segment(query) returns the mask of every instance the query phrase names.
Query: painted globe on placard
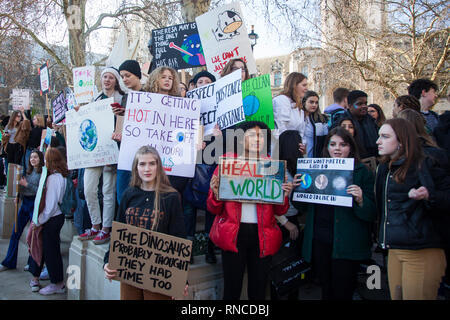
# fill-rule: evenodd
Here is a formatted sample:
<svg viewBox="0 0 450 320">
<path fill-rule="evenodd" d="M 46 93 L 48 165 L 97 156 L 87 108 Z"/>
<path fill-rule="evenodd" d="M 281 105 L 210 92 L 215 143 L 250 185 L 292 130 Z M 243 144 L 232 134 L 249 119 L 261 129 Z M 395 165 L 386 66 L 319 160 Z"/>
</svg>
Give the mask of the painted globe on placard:
<svg viewBox="0 0 450 320">
<path fill-rule="evenodd" d="M 97 144 L 98 140 L 97 128 L 96 127 L 94 123 L 94 122 L 89 119 L 85 119 L 81 124 L 79 128 L 79 141 L 83 149 L 90 152 L 94 150 Z"/>
<path fill-rule="evenodd" d="M 312 179 L 310 175 L 305 173 L 306 174 L 302 174 L 301 179 L 300 187 L 304 189 L 309 189 L 312 183 Z"/>
<path fill-rule="evenodd" d="M 243 104 L 244 112 L 246 116 L 251 116 L 257 112 L 260 106 L 260 102 L 258 98 L 254 95 L 247 95 L 243 100 Z"/>
</svg>

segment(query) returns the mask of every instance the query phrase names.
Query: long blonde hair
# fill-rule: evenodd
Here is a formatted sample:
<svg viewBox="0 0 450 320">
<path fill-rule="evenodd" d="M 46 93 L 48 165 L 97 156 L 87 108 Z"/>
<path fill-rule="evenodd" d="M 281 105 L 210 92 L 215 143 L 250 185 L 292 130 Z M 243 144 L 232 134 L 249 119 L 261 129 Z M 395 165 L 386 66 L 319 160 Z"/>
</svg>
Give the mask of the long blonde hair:
<svg viewBox="0 0 450 320">
<path fill-rule="evenodd" d="M 137 168 L 139 161 L 139 157 L 143 155 L 149 154 L 153 155 L 157 163 L 157 167 L 154 186 L 155 192 L 154 206 L 153 210 L 155 217 L 152 225 L 150 230 L 157 230 L 159 222 L 160 208 L 160 202 L 161 194 L 166 193 L 177 192 L 171 185 L 162 165 L 162 162 L 158 152 L 156 149 L 150 146 L 146 145 L 139 148 L 137 151 L 133 161 L 132 168 L 130 183 L 130 187 L 136 187 L 141 188 L 143 181 L 139 176 Z"/>
<path fill-rule="evenodd" d="M 153 93 L 160 93 L 159 82 L 161 78 L 164 71 L 168 70 L 172 74 L 173 80 L 172 87 L 168 93 L 168 95 L 173 96 L 181 96 L 179 87 L 180 81 L 179 77 L 177 73 L 173 68 L 163 66 L 157 68 L 151 72 L 147 81 L 143 89 L 145 91 Z"/>
</svg>

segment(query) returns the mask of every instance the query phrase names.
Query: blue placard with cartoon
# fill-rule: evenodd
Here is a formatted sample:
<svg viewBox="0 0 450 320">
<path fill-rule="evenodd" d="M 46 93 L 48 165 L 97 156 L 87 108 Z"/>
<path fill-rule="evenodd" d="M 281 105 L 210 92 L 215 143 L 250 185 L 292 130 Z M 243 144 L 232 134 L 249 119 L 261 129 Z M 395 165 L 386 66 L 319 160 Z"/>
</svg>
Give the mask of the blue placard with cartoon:
<svg viewBox="0 0 450 320">
<path fill-rule="evenodd" d="M 180 69 L 193 68 L 202 66 L 206 64 L 204 56 L 203 49 L 195 22 L 191 22 L 189 23 L 181 24 L 154 30 L 152 32 L 152 51 L 155 67 L 166 66 L 179 70 Z"/>
<path fill-rule="evenodd" d="M 349 185 L 353 184 L 353 180 L 354 158 L 300 158 L 297 162 L 297 174 L 301 174 L 301 182 L 299 186 L 294 189 L 293 200 L 294 201 L 341 206 L 352 207 L 353 203 L 353 197 L 345 191 Z"/>
</svg>

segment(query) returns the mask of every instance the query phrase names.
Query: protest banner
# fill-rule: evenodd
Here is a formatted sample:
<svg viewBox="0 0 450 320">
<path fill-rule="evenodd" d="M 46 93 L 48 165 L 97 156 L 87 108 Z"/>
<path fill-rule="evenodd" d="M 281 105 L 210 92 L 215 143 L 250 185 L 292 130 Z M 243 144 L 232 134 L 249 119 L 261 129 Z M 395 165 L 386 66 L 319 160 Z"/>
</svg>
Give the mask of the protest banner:
<svg viewBox="0 0 450 320">
<path fill-rule="evenodd" d="M 213 74 L 218 78 L 225 65 L 232 59 L 239 58 L 246 62 L 250 74 L 257 74 L 256 63 L 253 54 L 245 25 L 243 22 L 243 15 L 239 3 L 235 2 L 215 9 L 197 17 L 196 20 L 199 33 L 205 56 L 208 71 Z"/>
<path fill-rule="evenodd" d="M 16 197 L 17 195 L 17 187 L 23 171 L 23 169 L 20 165 L 12 163 L 8 163 L 7 185 L 7 196 L 10 197 Z"/>
<path fill-rule="evenodd" d="M 117 143 L 111 139 L 114 128 L 114 116 L 111 109 L 110 104 L 114 102 L 113 98 L 100 100 L 83 106 L 78 111 L 72 110 L 66 112 L 67 148 L 68 170 L 116 164 L 118 160 L 118 150 Z"/>
<path fill-rule="evenodd" d="M 177 70 L 202 66 L 206 64 L 201 43 L 198 33 L 197 27 L 195 22 L 191 22 L 158 29 L 152 30 L 152 48 L 153 62 L 155 67 L 166 66 L 173 68 Z"/>
<path fill-rule="evenodd" d="M 297 174 L 301 174 L 301 185 L 294 189 L 293 201 L 332 205 L 350 207 L 353 205 L 353 197 L 346 192 L 347 187 L 353 183 L 354 158 L 300 158 L 297 162 Z"/>
<path fill-rule="evenodd" d="M 284 204 L 284 192 L 281 187 L 285 180 L 285 171 L 286 165 L 285 161 L 281 161 L 268 159 L 254 159 L 232 158 L 220 157 L 219 162 L 219 200 L 226 201 L 233 201 L 259 203 L 263 203 Z"/>
<path fill-rule="evenodd" d="M 94 94 L 96 90 L 95 85 L 95 66 L 85 66 L 83 67 L 74 68 L 73 70 L 74 90 L 75 98 L 78 103 L 89 103 L 93 100 Z"/>
<path fill-rule="evenodd" d="M 66 102 L 67 110 L 72 110 L 77 104 L 74 93 L 73 92 L 69 87 L 66 87 L 64 90 Z"/>
<path fill-rule="evenodd" d="M 36 224 L 38 224 L 39 209 L 40 203 L 42 196 L 44 185 L 46 182 L 48 172 L 46 166 L 45 166 L 43 167 L 42 168 L 42 172 L 40 178 L 38 187 L 35 198 L 33 211 L 32 222 Z"/>
<path fill-rule="evenodd" d="M 192 241 L 145 229 L 114 221 L 112 225 L 109 259 L 110 269 L 118 271 L 118 276 L 114 279 L 139 288 L 177 298 L 183 297 L 184 289 L 186 285 L 192 250 Z"/>
<path fill-rule="evenodd" d="M 48 66 L 48 62 L 44 64 L 38 69 L 38 71 L 40 79 L 40 93 L 42 97 L 42 94 L 47 94 L 49 91 L 50 86 L 49 81 L 49 75 Z"/>
<path fill-rule="evenodd" d="M 11 100 L 11 104 L 13 108 L 13 110 L 18 110 L 22 107 L 26 110 L 30 110 L 31 95 L 32 93 L 30 89 L 13 89 L 12 91 Z"/>
<path fill-rule="evenodd" d="M 195 172 L 195 164 L 197 152 L 196 145 L 198 138 L 200 107 L 200 101 L 198 100 L 145 92 L 130 91 L 128 95 L 127 106 L 124 117 L 121 145 L 118 164 L 118 169 L 131 171 L 132 163 L 137 150 L 142 146 L 149 145 L 157 150 L 161 158 L 164 169 L 168 175 L 188 177 L 193 177 Z"/>
<path fill-rule="evenodd" d="M 57 124 L 65 119 L 65 115 L 67 110 L 66 100 L 63 91 L 61 91 L 51 102 L 53 114 L 53 122 Z"/>
<path fill-rule="evenodd" d="M 241 122 L 246 120 L 242 101 L 241 72 L 237 70 L 211 84 L 198 88 L 192 90 L 186 93 L 187 98 L 199 99 L 201 103 L 200 123 L 204 128 L 204 136 L 212 134 L 215 125 L 218 124 L 220 131 Z"/>
<path fill-rule="evenodd" d="M 274 129 L 274 119 L 270 78 L 269 73 L 261 76 L 247 80 L 242 83 L 242 90 L 243 104 L 246 120 L 247 121 L 261 121 L 268 125 L 269 129 Z"/>
</svg>

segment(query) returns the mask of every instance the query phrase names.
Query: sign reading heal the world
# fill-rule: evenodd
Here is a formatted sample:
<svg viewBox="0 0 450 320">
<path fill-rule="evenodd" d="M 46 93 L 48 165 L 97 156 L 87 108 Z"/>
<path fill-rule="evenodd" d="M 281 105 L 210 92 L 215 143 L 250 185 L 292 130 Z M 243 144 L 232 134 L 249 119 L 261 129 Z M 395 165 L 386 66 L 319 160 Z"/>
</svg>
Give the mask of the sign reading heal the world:
<svg viewBox="0 0 450 320">
<path fill-rule="evenodd" d="M 65 119 L 65 115 L 67 110 L 66 100 L 63 91 L 61 91 L 52 101 L 51 103 L 53 112 L 53 121 L 54 123 L 58 123 Z"/>
<path fill-rule="evenodd" d="M 239 58 L 243 59 L 246 63 L 250 74 L 256 74 L 257 70 L 246 28 L 243 19 L 243 15 L 239 3 L 232 3 L 210 11 L 196 18 L 197 25 L 206 60 L 207 70 L 218 78 L 225 65 L 232 59 Z"/>
<path fill-rule="evenodd" d="M 247 80 L 242 83 L 242 89 L 243 105 L 246 118 L 247 121 L 261 121 L 268 125 L 269 129 L 274 129 L 274 119 L 271 88 L 269 73 L 261 76 Z"/>
<path fill-rule="evenodd" d="M 155 67 L 168 66 L 178 70 L 181 69 L 192 68 L 202 66 L 206 64 L 201 43 L 198 33 L 197 27 L 195 22 L 191 22 L 154 30 L 152 32 L 152 54 L 154 58 Z"/>
<path fill-rule="evenodd" d="M 30 108 L 31 94 L 31 90 L 29 89 L 13 89 L 12 91 L 11 100 L 11 104 L 13 108 L 13 110 L 19 110 L 22 106 L 25 110 L 29 110 Z"/>
<path fill-rule="evenodd" d="M 75 110 L 70 110 L 66 112 L 67 148 L 67 157 L 69 170 L 108 165 L 117 163 L 119 151 L 116 142 L 111 139 L 114 128 L 114 116 L 110 106 L 114 101 L 113 97 L 101 100 L 82 106 L 78 112 Z"/>
<path fill-rule="evenodd" d="M 88 103 L 92 101 L 94 96 L 95 88 L 95 66 L 85 66 L 83 67 L 74 68 L 73 71 L 74 90 L 75 98 L 78 103 Z"/>
<path fill-rule="evenodd" d="M 242 99 L 241 76 L 241 72 L 237 70 L 213 83 L 187 92 L 186 97 L 201 100 L 201 104 L 200 125 L 204 125 L 204 136 L 212 134 L 215 125 L 218 124 L 220 131 L 241 122 L 245 120 L 245 116 Z"/>
<path fill-rule="evenodd" d="M 354 158 L 300 158 L 297 162 L 297 174 L 301 174 L 301 183 L 298 187 L 294 189 L 293 200 L 303 202 L 352 207 L 353 203 L 353 196 L 347 193 L 347 187 L 353 183 Z"/>
<path fill-rule="evenodd" d="M 163 167 L 168 175 L 190 177 L 194 176 L 197 151 L 196 146 L 198 139 L 200 108 L 200 100 L 191 99 L 146 92 L 130 91 L 128 95 L 127 106 L 124 117 L 121 145 L 118 165 L 118 169 L 125 170 L 131 170 L 133 160 L 137 150 L 142 146 L 149 145 L 157 150 L 161 158 Z"/>
<path fill-rule="evenodd" d="M 111 269 L 117 270 L 118 275 L 115 279 L 135 287 L 177 298 L 182 298 L 186 284 L 192 251 L 192 241 L 157 232 L 114 221 L 112 227 L 109 256 L 109 264 Z"/>
<path fill-rule="evenodd" d="M 285 179 L 285 161 L 280 161 L 268 159 L 254 159 L 232 158 L 221 157 L 219 161 L 219 200 L 228 201 L 233 201 L 282 204 L 284 201 L 284 191 L 281 189 Z"/>
</svg>

